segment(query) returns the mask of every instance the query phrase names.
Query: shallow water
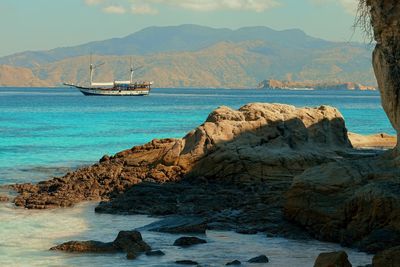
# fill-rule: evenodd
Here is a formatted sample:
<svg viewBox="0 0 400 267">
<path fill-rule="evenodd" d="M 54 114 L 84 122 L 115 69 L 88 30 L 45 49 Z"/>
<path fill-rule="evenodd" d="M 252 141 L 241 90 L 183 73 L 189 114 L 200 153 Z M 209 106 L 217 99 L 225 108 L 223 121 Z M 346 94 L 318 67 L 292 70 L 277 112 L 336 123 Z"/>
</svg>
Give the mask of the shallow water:
<svg viewBox="0 0 400 267">
<path fill-rule="evenodd" d="M 56 175 L 61 175 L 77 167 L 93 163 L 104 154 L 110 154 L 149 141 L 154 138 L 180 137 L 204 121 L 208 114 L 218 106 L 225 105 L 236 108 L 250 102 L 286 103 L 298 106 L 315 106 L 326 104 L 338 107 L 344 116 L 350 131 L 366 134 L 378 132 L 394 133 L 381 107 L 378 92 L 325 91 L 289 91 L 198 89 L 154 89 L 149 97 L 85 97 L 75 90 L 63 88 L 0 88 L 0 185 L 18 182 L 34 182 Z M 110 241 L 114 239 L 119 230 L 127 230 L 142 226 L 156 220 L 143 216 L 122 216 L 94 214 L 92 204 L 80 205 L 76 208 L 39 211 L 17 209 L 8 204 L 0 204 L 0 266 L 174 266 L 173 261 L 183 259 L 193 259 L 205 266 L 220 266 L 235 259 L 245 261 L 251 257 L 264 253 L 271 258 L 268 266 L 311 266 L 319 252 L 342 249 L 338 245 L 313 241 L 296 241 L 277 238 L 269 238 L 264 235 L 240 235 L 232 232 L 208 231 L 205 237 L 209 243 L 182 250 L 171 245 L 178 235 L 143 232 L 144 239 L 156 249 L 163 249 L 167 255 L 160 258 L 142 256 L 133 262 L 125 260 L 125 254 L 107 255 L 86 255 L 68 254 L 47 251 L 52 246 L 73 239 Z M 371 263 L 371 256 L 346 249 L 354 266 Z"/>
<path fill-rule="evenodd" d="M 267 255 L 270 260 L 269 266 L 285 267 L 292 266 L 312 266 L 319 253 L 324 252 L 344 249 L 335 244 L 316 241 L 300 241 L 266 237 L 264 234 L 250 235 L 243 235 L 226 231 L 207 231 L 206 235 L 197 235 L 201 238 L 205 238 L 209 243 L 186 248 L 172 247 L 173 242 L 181 235 L 142 231 L 143 239 L 154 249 L 160 249 L 167 254 L 161 257 L 150 257 L 143 255 L 133 261 L 127 261 L 124 253 L 112 254 L 71 254 L 49 251 L 49 247 L 71 240 L 98 240 L 106 242 L 112 241 L 120 230 L 129 230 L 143 226 L 158 219 L 137 215 L 119 216 L 94 213 L 94 203 L 85 203 L 73 208 L 39 211 L 33 211 L 13 208 L 9 205 L 0 204 L 0 266 L 180 266 L 173 263 L 177 260 L 188 259 L 197 261 L 203 266 L 221 266 L 230 261 L 237 259 L 245 263 L 249 258 L 263 254 Z M 349 249 L 345 249 L 353 266 L 371 263 L 371 256 Z M 265 266 L 261 264 L 251 264 L 251 266 Z"/>
</svg>

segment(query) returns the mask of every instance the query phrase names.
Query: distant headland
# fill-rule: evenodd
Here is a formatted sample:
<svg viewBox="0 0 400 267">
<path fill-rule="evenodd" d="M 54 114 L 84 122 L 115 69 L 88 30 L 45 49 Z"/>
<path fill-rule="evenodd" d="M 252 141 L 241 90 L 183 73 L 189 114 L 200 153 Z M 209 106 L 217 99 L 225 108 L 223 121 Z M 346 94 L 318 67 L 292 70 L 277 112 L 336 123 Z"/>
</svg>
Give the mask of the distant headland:
<svg viewBox="0 0 400 267">
<path fill-rule="evenodd" d="M 335 81 L 331 82 L 323 81 L 284 81 L 271 79 L 269 80 L 264 80 L 259 83 L 259 88 L 272 89 L 295 90 L 299 89 L 320 90 L 332 89 L 341 90 L 351 90 L 372 91 L 377 90 L 377 87 L 373 86 L 365 85 L 359 83 L 351 82 L 341 82 Z"/>
</svg>

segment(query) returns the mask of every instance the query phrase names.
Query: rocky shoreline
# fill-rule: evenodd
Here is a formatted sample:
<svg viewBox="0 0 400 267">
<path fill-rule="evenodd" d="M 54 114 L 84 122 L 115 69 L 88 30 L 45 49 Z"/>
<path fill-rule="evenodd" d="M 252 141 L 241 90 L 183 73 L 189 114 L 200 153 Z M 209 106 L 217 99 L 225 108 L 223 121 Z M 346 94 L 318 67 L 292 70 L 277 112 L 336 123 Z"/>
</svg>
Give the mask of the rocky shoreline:
<svg viewBox="0 0 400 267">
<path fill-rule="evenodd" d="M 163 227 L 153 226 L 160 231 L 171 232 L 196 232 L 208 229 L 226 229 L 248 234 L 265 231 L 268 235 L 295 238 L 316 238 L 340 243 L 374 253 L 400 244 L 398 199 L 396 195 L 399 165 L 399 158 L 395 153 L 354 149 L 349 139 L 343 118 L 337 109 L 326 106 L 315 108 L 297 108 L 288 105 L 252 103 L 237 110 L 221 107 L 212 112 L 204 123 L 180 139 L 170 139 L 154 140 L 150 143 L 120 152 L 113 156 L 104 156 L 98 163 L 37 184 L 18 184 L 9 186 L 19 193 L 14 200 L 15 205 L 31 209 L 68 207 L 80 202 L 90 200 L 101 201 L 95 212 L 122 214 L 143 214 L 169 216 Z M 193 219 L 181 220 L 188 216 Z"/>
</svg>

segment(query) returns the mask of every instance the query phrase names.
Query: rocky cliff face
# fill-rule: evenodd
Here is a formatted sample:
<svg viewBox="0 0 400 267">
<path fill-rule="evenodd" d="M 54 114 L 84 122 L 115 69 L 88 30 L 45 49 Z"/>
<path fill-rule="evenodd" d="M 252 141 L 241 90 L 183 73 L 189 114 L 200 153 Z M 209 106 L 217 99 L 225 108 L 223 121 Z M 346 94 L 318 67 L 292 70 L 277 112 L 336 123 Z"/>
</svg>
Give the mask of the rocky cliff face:
<svg viewBox="0 0 400 267">
<path fill-rule="evenodd" d="M 400 2 L 396 0 L 367 0 L 366 5 L 370 8 L 371 20 L 374 33 L 374 37 L 377 43 L 373 55 L 373 66 L 380 90 L 382 99 L 382 105 L 390 120 L 393 126 L 400 136 Z M 398 142 L 397 149 L 398 153 L 400 149 L 400 146 Z"/>
</svg>

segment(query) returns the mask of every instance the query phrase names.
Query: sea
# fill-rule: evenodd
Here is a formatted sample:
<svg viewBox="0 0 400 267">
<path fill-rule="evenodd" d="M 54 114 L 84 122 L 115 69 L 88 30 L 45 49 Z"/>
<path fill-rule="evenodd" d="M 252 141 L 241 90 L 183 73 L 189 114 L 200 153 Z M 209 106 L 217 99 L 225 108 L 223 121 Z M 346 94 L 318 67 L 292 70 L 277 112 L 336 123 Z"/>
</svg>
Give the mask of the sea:
<svg viewBox="0 0 400 267">
<path fill-rule="evenodd" d="M 111 155 L 119 151 L 148 142 L 155 138 L 182 137 L 193 128 L 204 122 L 210 112 L 221 105 L 237 108 L 252 102 L 284 103 L 299 107 L 310 106 L 330 105 L 338 108 L 345 118 L 348 130 L 361 134 L 386 133 L 395 134 L 380 104 L 379 91 L 342 91 L 338 90 L 306 91 L 251 89 L 182 89 L 164 88 L 153 89 L 148 97 L 109 97 L 83 96 L 79 91 L 68 88 L 0 88 L 0 185 L 14 183 L 35 182 L 64 174 L 69 171 L 96 162 L 105 154 Z M 112 241 L 120 230 L 135 229 L 159 219 L 136 215 L 124 216 L 93 213 L 96 203 L 82 203 L 75 207 L 41 211 L 16 208 L 11 203 L 0 203 L 0 266 L 175 266 L 175 260 L 188 259 L 194 260 L 203 266 L 223 266 L 227 262 L 237 259 L 244 263 L 250 258 L 265 253 L 270 259 L 268 266 L 312 266 L 315 259 L 321 251 L 346 250 L 354 267 L 371 263 L 371 256 L 336 244 L 321 242 L 315 240 L 303 241 L 271 237 L 262 233 L 254 235 L 243 235 L 227 231 L 209 231 L 203 236 L 209 243 L 182 250 L 171 245 L 178 235 L 142 231 L 143 237 L 153 248 L 163 250 L 167 255 L 157 258 L 142 256 L 133 261 L 126 260 L 124 254 L 106 255 L 80 254 L 67 254 L 47 250 L 52 246 L 71 240 L 89 240 Z"/>
</svg>

